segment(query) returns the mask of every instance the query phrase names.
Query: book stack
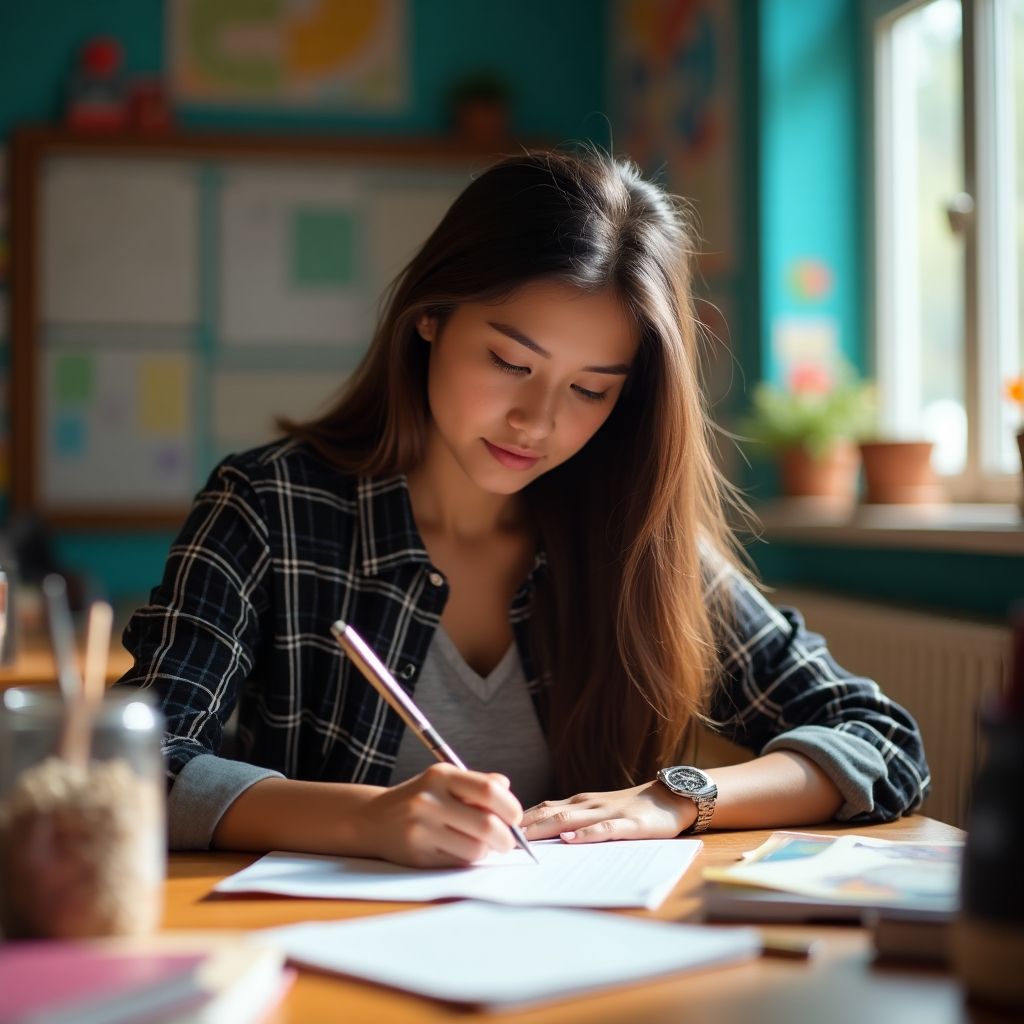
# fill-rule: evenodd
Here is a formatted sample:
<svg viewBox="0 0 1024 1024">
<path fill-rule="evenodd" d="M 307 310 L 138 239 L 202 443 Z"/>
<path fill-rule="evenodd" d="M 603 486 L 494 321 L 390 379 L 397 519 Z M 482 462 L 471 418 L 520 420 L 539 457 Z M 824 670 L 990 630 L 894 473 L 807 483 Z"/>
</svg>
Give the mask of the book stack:
<svg viewBox="0 0 1024 1024">
<path fill-rule="evenodd" d="M 0 1024 L 190 1024 L 257 1024 L 281 1000 L 295 974 L 285 969 L 283 951 L 232 935 L 219 936 L 184 934 L 164 934 L 143 940 L 119 940 L 11 942 L 0 946 Z"/>
<path fill-rule="evenodd" d="M 928 843 L 889 841 L 863 836 L 836 836 L 778 832 L 732 867 L 705 869 L 701 913 L 705 920 L 770 922 L 851 921 L 871 927 L 879 957 L 939 962 L 945 959 L 950 927 L 958 908 L 959 869 L 963 843 Z"/>
</svg>

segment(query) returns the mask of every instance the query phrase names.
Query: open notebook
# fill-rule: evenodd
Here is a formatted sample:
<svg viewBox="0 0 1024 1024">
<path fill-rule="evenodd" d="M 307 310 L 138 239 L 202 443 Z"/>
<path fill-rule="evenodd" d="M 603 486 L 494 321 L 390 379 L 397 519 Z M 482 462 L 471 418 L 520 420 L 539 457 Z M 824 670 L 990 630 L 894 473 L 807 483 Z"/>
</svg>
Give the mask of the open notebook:
<svg viewBox="0 0 1024 1024">
<path fill-rule="evenodd" d="M 317 922 L 266 930 L 260 936 L 285 951 L 292 962 L 325 971 L 347 975 L 437 999 L 478 1007 L 508 1008 L 692 970 L 740 962 L 756 956 L 761 948 L 758 933 L 754 929 L 689 926 L 592 911 L 512 906 L 466 901 L 434 907 L 342 922 Z"/>
<path fill-rule="evenodd" d="M 217 884 L 216 890 L 223 893 L 263 892 L 305 897 L 394 901 L 428 901 L 460 897 L 512 904 L 604 908 L 656 908 L 667 897 L 701 849 L 701 840 L 672 839 L 615 842 L 574 846 L 554 839 L 530 844 L 540 864 L 534 864 L 522 850 L 496 854 L 469 868 L 428 870 L 404 867 L 378 860 L 274 852 Z"/>
</svg>

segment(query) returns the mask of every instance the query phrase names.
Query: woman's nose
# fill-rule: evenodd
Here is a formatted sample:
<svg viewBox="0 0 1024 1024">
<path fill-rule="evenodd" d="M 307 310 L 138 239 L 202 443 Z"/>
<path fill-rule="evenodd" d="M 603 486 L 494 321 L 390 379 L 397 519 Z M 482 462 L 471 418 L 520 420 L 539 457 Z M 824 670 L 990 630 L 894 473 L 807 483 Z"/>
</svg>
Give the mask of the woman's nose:
<svg viewBox="0 0 1024 1024">
<path fill-rule="evenodd" d="M 548 436 L 553 431 L 555 422 L 554 409 L 555 402 L 554 397 L 548 390 L 541 387 L 525 387 L 517 396 L 519 400 L 510 410 L 507 417 L 509 425 L 514 429 L 523 433 L 532 441 L 538 441 Z"/>
</svg>

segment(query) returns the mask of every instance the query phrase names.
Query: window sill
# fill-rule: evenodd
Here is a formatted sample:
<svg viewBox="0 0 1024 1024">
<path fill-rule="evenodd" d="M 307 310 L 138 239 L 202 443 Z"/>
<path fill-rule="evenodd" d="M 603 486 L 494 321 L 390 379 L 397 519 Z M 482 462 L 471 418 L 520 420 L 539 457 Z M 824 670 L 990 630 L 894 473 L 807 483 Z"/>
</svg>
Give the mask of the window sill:
<svg viewBox="0 0 1024 1024">
<path fill-rule="evenodd" d="M 949 504 L 929 506 L 863 505 L 841 510 L 815 499 L 786 499 L 755 507 L 765 539 L 805 544 L 863 547 L 894 547 L 1005 555 L 1024 555 L 1024 514 L 1016 504 Z"/>
</svg>

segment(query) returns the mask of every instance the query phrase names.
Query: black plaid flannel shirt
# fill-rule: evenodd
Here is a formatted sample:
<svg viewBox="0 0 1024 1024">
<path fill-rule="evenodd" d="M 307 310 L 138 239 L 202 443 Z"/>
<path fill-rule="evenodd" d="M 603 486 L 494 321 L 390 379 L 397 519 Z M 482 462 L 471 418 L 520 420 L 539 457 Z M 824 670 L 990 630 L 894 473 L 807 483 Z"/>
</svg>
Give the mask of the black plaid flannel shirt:
<svg viewBox="0 0 1024 1024">
<path fill-rule="evenodd" d="M 287 440 L 225 459 L 213 472 L 171 548 L 162 581 L 125 629 L 124 642 L 136 662 L 121 682 L 155 689 L 167 723 L 164 751 L 172 780 L 194 755 L 219 753 L 226 721 L 238 704 L 237 758 L 293 778 L 386 785 L 405 726 L 362 678 L 334 641 L 328 627 L 339 617 L 355 627 L 399 679 L 413 690 L 447 597 L 447 582 L 431 562 L 416 529 L 404 477 L 357 479 L 339 472 L 298 441 Z M 820 637 L 805 631 L 798 612 L 772 607 L 755 589 L 724 565 L 708 586 L 732 586 L 736 621 L 720 630 L 724 672 L 710 711 L 725 736 L 758 752 L 787 747 L 808 754 L 836 781 L 847 800 L 839 816 L 863 821 L 893 818 L 918 806 L 929 787 L 928 771 L 916 723 L 869 680 L 854 677 L 836 665 Z M 526 640 L 532 588 L 545 563 L 541 554 L 510 607 L 510 620 L 528 684 L 543 726 L 543 690 Z"/>
</svg>

